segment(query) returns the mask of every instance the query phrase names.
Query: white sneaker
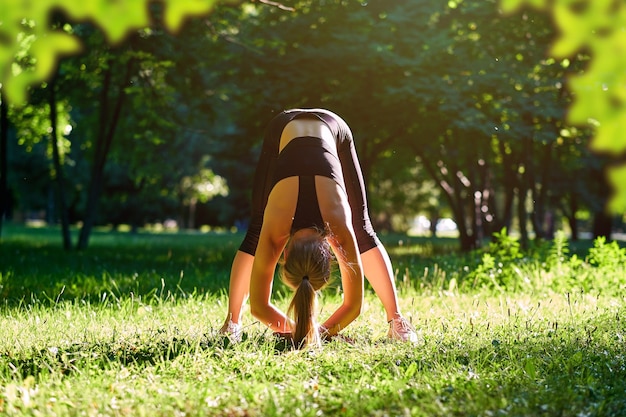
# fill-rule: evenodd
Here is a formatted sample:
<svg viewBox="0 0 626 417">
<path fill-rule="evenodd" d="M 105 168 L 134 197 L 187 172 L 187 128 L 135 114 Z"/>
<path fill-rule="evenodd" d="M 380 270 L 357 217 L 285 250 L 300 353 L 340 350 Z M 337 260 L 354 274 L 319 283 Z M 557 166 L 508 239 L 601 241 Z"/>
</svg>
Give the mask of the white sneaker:
<svg viewBox="0 0 626 417">
<path fill-rule="evenodd" d="M 389 322 L 390 326 L 388 333 L 389 339 L 412 343 L 416 344 L 419 343 L 419 338 L 417 334 L 414 329 L 408 321 L 408 320 L 401 316 L 397 317 L 399 318 L 394 318 Z"/>
<path fill-rule="evenodd" d="M 239 323 L 235 323 L 230 320 L 220 329 L 220 333 L 226 335 L 235 342 L 240 342 L 242 338 L 242 327 Z"/>
</svg>

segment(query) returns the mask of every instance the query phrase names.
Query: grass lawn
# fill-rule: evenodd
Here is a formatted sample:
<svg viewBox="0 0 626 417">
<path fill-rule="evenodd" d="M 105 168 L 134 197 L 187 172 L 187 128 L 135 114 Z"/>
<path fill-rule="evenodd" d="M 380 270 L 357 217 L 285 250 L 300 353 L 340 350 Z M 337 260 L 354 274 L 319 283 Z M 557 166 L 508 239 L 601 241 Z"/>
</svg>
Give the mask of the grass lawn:
<svg viewBox="0 0 626 417">
<path fill-rule="evenodd" d="M 367 294 L 362 315 L 345 332 L 356 342 L 333 341 L 316 350 L 291 351 L 245 313 L 245 339 L 236 345 L 217 334 L 226 310 L 226 291 L 230 262 L 242 236 L 235 234 L 138 234 L 97 232 L 86 252 L 63 253 L 58 230 L 5 227 L 0 254 L 0 415 L 13 416 L 365 416 L 626 416 L 626 314 L 623 283 L 583 287 L 574 285 L 583 273 L 602 283 L 622 274 L 624 267 L 612 266 L 613 276 L 604 269 L 561 261 L 559 269 L 539 263 L 537 268 L 519 266 L 520 274 L 527 282 L 514 291 L 497 287 L 464 285 L 464 276 L 477 268 L 468 257 L 442 254 L 455 244 L 445 240 L 425 240 L 390 237 L 386 240 L 397 271 L 401 305 L 424 341 L 416 346 L 385 341 L 386 326 L 383 308 L 371 290 Z M 324 292 L 320 305 L 324 317 L 340 302 L 339 289 Z M 274 286 L 278 303 L 285 307 L 289 296 L 283 285 Z M 568 286 L 546 285 L 547 281 L 575 283 Z"/>
</svg>

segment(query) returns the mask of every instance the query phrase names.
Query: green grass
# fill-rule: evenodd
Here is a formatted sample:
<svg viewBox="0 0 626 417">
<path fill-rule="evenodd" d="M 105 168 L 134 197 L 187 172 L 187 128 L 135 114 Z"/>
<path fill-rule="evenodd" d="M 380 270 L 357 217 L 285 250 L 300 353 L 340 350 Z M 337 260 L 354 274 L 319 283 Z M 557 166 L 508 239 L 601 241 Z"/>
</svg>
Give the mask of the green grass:
<svg viewBox="0 0 626 417">
<path fill-rule="evenodd" d="M 337 340 L 315 350 L 291 351 L 245 313 L 245 341 L 235 344 L 216 334 L 226 310 L 225 290 L 232 256 L 242 236 L 234 234 L 121 234 L 97 232 L 88 251 L 70 254 L 61 251 L 57 229 L 26 229 L 14 226 L 7 228 L 0 247 L 0 293 L 4 299 L 0 313 L 0 416 L 310 416 L 333 415 L 358 416 L 623 416 L 626 412 L 626 310 L 620 283 L 600 292 L 572 285 L 553 290 L 555 281 L 571 282 L 580 265 L 561 262 L 559 268 L 543 261 L 527 262 L 523 272 L 533 283 L 515 291 L 469 286 L 472 269 L 480 263 L 480 254 L 462 257 L 444 253 L 455 245 L 449 240 L 415 240 L 392 236 L 385 237 L 396 266 L 402 307 L 425 341 L 417 346 L 385 341 L 386 326 L 382 305 L 369 291 L 362 314 L 345 332 L 355 340 L 353 346 Z M 329 313 L 340 301 L 339 295 L 326 291 L 321 301 L 322 316 Z M 599 281 L 614 278 L 605 270 L 585 267 Z M 278 304 L 287 305 L 284 288 L 277 285 Z M 615 277 L 623 271 L 612 266 Z"/>
</svg>

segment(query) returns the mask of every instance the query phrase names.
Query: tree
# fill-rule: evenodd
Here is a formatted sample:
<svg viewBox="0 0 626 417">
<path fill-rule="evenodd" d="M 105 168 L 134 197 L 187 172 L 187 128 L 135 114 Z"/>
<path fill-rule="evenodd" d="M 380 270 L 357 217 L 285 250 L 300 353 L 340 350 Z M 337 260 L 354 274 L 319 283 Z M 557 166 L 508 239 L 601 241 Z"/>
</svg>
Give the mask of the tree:
<svg viewBox="0 0 626 417">
<path fill-rule="evenodd" d="M 124 103 L 127 93 L 126 89 L 129 87 L 134 68 L 133 57 L 128 55 L 107 54 L 102 62 L 102 81 L 98 103 L 99 111 L 92 166 L 83 226 L 79 235 L 78 248 L 83 249 L 87 247 L 91 231 L 96 219 L 96 212 L 103 184 L 104 169 L 112 142 L 115 136 Z"/>
</svg>

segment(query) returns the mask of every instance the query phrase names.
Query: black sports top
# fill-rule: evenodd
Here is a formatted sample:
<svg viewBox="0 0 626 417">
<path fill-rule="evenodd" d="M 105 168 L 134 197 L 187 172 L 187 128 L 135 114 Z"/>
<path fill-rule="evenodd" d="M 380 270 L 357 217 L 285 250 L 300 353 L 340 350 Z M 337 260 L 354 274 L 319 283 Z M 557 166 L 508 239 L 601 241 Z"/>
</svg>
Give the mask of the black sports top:
<svg viewBox="0 0 626 417">
<path fill-rule="evenodd" d="M 282 179 L 295 176 L 299 177 L 298 199 L 291 229 L 292 233 L 304 228 L 312 227 L 322 231 L 326 228 L 319 207 L 315 185 L 315 176 L 318 175 L 330 178 L 334 180 L 343 187 L 343 179 L 340 161 L 330 148 L 328 143 L 320 138 L 312 137 L 299 137 L 291 140 L 278 155 L 273 181 L 274 186 Z"/>
</svg>

